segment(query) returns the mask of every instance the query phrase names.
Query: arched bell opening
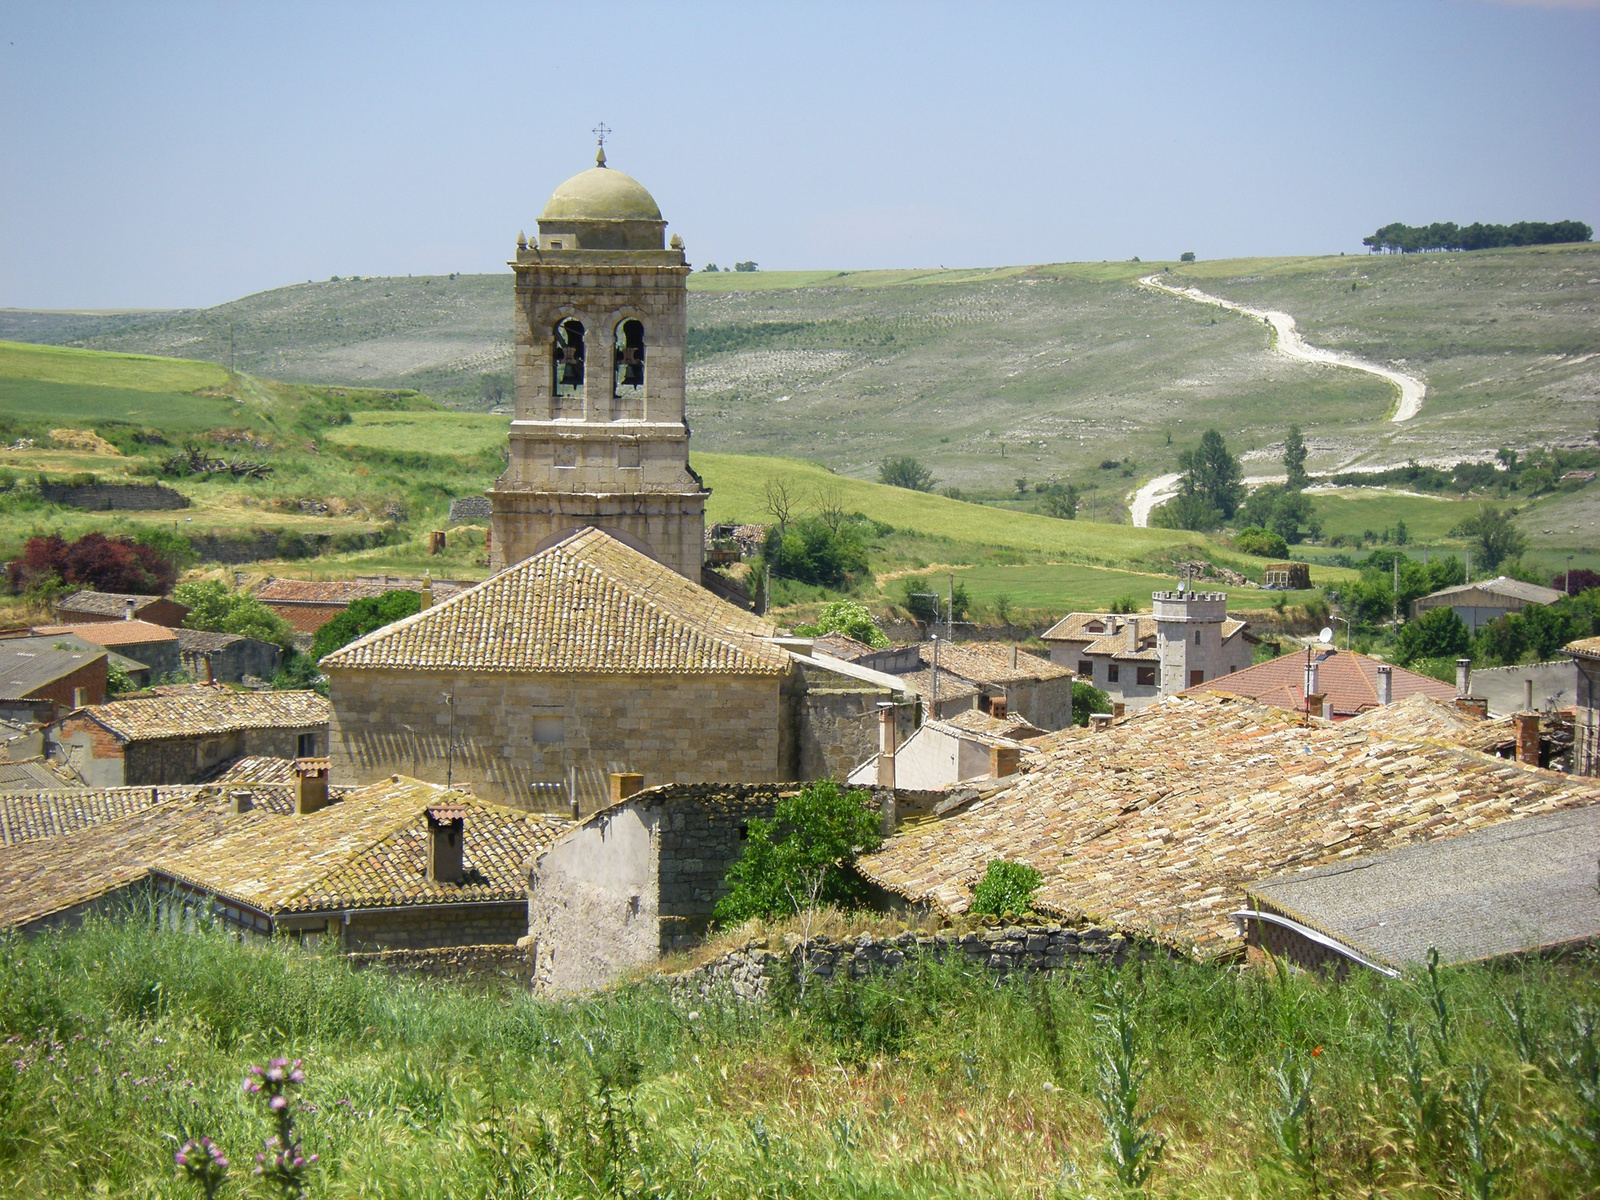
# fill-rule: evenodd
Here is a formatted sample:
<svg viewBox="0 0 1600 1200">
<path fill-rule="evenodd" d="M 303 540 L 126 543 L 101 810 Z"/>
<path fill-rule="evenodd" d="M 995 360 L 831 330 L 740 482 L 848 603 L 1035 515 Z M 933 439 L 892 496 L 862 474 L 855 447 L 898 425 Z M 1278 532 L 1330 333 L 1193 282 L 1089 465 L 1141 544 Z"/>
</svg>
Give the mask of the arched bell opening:
<svg viewBox="0 0 1600 1200">
<path fill-rule="evenodd" d="M 559 396 L 582 396 L 585 376 L 585 333 L 583 324 L 575 318 L 567 318 L 558 323 L 554 332 L 553 349 L 554 395 Z"/>
<path fill-rule="evenodd" d="M 628 319 L 619 323 L 615 332 L 615 360 L 613 395 L 620 397 L 628 394 L 624 389 L 636 390 L 644 384 L 645 374 L 645 354 L 644 331 L 642 323 L 635 319 Z"/>
</svg>

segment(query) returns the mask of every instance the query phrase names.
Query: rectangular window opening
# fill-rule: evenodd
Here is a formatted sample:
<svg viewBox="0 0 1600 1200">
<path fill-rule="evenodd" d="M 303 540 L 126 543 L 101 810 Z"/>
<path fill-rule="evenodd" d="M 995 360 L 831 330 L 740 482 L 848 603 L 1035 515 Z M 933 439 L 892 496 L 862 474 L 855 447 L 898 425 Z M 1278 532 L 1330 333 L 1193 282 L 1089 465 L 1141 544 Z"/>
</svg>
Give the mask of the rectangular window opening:
<svg viewBox="0 0 1600 1200">
<path fill-rule="evenodd" d="M 1118 664 L 1109 664 L 1107 670 L 1107 681 L 1111 683 L 1115 683 L 1119 682 L 1120 668 Z"/>
</svg>

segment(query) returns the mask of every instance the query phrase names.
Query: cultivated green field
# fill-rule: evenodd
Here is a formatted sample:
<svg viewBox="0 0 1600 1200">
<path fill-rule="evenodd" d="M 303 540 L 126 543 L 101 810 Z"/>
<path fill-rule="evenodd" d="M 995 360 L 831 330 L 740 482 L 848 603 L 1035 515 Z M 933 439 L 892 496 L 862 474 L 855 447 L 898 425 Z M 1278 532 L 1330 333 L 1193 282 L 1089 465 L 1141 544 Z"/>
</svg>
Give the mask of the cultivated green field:
<svg viewBox="0 0 1600 1200">
<path fill-rule="evenodd" d="M 324 438 L 335 445 L 362 447 L 393 452 L 474 456 L 486 451 L 502 449 L 507 443 L 509 421 L 507 417 L 447 411 L 369 412 L 354 414 L 352 425 L 330 429 Z"/>
</svg>

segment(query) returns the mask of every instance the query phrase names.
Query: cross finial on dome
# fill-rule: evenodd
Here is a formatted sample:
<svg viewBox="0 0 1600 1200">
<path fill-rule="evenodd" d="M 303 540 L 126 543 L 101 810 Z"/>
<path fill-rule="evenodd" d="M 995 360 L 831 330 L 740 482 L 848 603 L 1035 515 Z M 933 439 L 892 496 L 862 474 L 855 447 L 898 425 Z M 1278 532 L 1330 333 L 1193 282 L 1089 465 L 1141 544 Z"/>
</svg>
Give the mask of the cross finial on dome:
<svg viewBox="0 0 1600 1200">
<path fill-rule="evenodd" d="M 606 137 L 612 130 L 606 126 L 602 120 L 592 131 L 597 136 L 597 154 L 596 163 L 597 167 L 606 167 L 606 158 L 604 148 L 604 142 Z"/>
</svg>

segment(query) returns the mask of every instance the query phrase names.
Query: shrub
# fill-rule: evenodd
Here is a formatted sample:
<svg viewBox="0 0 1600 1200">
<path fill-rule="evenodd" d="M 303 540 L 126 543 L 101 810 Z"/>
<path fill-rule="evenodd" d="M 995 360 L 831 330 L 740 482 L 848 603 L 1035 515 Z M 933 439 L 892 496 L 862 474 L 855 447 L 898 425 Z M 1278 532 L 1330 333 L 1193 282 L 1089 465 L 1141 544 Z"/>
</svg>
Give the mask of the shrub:
<svg viewBox="0 0 1600 1200">
<path fill-rule="evenodd" d="M 839 600 L 830 603 L 823 608 L 814 624 L 797 626 L 794 633 L 806 637 L 818 637 L 833 631 L 880 649 L 889 646 L 889 639 L 876 624 L 867 608 L 858 602 Z"/>
<path fill-rule="evenodd" d="M 1527 626 L 1522 617 L 1516 614 L 1508 614 L 1486 625 L 1478 634 L 1476 640 L 1476 657 L 1490 663 L 1513 664 L 1521 660 L 1529 645 Z"/>
<path fill-rule="evenodd" d="M 1123 615 L 1135 614 L 1139 611 L 1140 599 L 1132 594 L 1128 594 L 1118 598 L 1111 603 L 1109 610 L 1112 614 Z"/>
<path fill-rule="evenodd" d="M 880 462 L 880 481 L 885 484 L 917 491 L 932 491 L 936 482 L 933 473 L 912 456 L 891 456 Z"/>
<path fill-rule="evenodd" d="M 66 585 L 92 588 L 97 591 L 160 595 L 170 589 L 176 577 L 175 565 L 155 547 L 126 537 L 109 538 L 98 532 L 90 532 L 71 544 L 56 534 L 31 537 L 25 542 L 22 555 L 8 565 L 8 579 L 13 592 L 32 590 L 56 581 Z"/>
<path fill-rule="evenodd" d="M 1465 655 L 1471 648 L 1471 639 L 1465 625 L 1451 607 L 1432 608 L 1403 627 L 1397 640 L 1396 656 L 1401 666 L 1408 666 L 1416 660 L 1426 658 L 1452 658 Z"/>
<path fill-rule="evenodd" d="M 1180 495 L 1155 509 L 1151 515 L 1151 524 L 1157 527 L 1204 532 L 1220 528 L 1224 519 L 1223 513 L 1203 496 L 1198 495 Z"/>
<path fill-rule="evenodd" d="M 1037 870 L 1025 864 L 998 860 L 989 861 L 984 877 L 974 886 L 973 897 L 969 911 L 974 914 L 1025 914 L 1031 912 L 1032 895 L 1042 883 L 1042 876 Z"/>
<path fill-rule="evenodd" d="M 420 611 L 420 593 L 397 588 L 379 596 L 354 600 L 343 612 L 325 624 L 317 631 L 309 656 L 312 663 L 355 640 L 400 619 Z"/>
<path fill-rule="evenodd" d="M 817 517 L 808 517 L 791 523 L 786 527 L 774 526 L 769 531 L 762 556 L 775 576 L 823 587 L 845 588 L 869 571 L 868 557 L 855 523 L 832 524 Z"/>
<path fill-rule="evenodd" d="M 876 849 L 882 842 L 879 814 L 873 809 L 870 792 L 860 789 L 843 792 L 834 780 L 819 780 L 778 801 L 773 820 L 754 818 L 749 821 L 745 850 L 727 873 L 728 892 L 715 906 L 715 919 L 725 925 L 736 925 L 755 917 L 775 918 L 830 905 L 842 908 L 858 907 L 864 896 L 864 882 L 846 869 L 858 855 Z"/>
<path fill-rule="evenodd" d="M 174 589 L 173 598 L 192 609 L 184 624 L 193 629 L 234 634 L 276 643 L 286 649 L 292 647 L 295 631 L 287 622 L 251 594 L 235 591 L 218 579 L 191 581 Z"/>
<path fill-rule="evenodd" d="M 1451 531 L 1452 535 L 1471 539 L 1476 549 L 1476 558 L 1483 571 L 1495 571 L 1504 560 L 1519 557 L 1526 548 L 1526 540 L 1512 523 L 1513 510 L 1500 509 L 1485 503 L 1474 516 L 1461 523 Z"/>
<path fill-rule="evenodd" d="M 1095 687 L 1090 683 L 1079 680 L 1072 684 L 1073 724 L 1080 726 L 1088 726 L 1090 713 L 1108 713 L 1112 711 L 1109 695 L 1106 691 Z"/>
<path fill-rule="evenodd" d="M 1268 558 L 1285 558 L 1288 553 L 1288 545 L 1284 538 L 1277 533 L 1270 530 L 1259 528 L 1247 528 L 1238 532 L 1233 538 L 1234 546 L 1245 553 Z"/>
<path fill-rule="evenodd" d="M 122 695 L 136 690 L 135 684 L 123 666 L 113 659 L 108 659 L 107 668 L 107 679 L 106 690 L 108 695 L 113 696 Z"/>
</svg>

